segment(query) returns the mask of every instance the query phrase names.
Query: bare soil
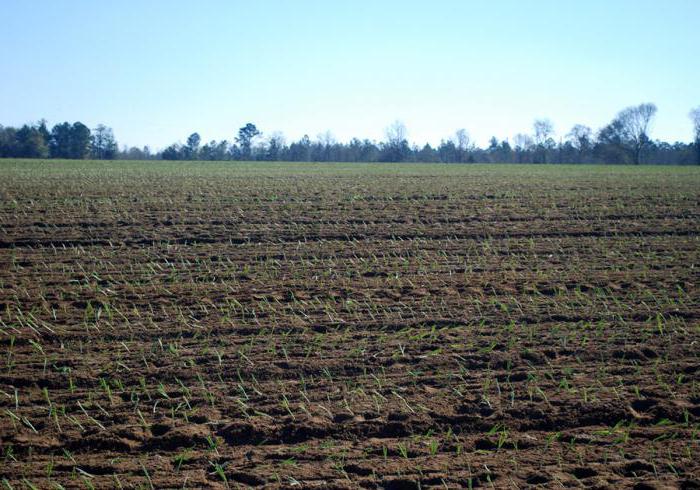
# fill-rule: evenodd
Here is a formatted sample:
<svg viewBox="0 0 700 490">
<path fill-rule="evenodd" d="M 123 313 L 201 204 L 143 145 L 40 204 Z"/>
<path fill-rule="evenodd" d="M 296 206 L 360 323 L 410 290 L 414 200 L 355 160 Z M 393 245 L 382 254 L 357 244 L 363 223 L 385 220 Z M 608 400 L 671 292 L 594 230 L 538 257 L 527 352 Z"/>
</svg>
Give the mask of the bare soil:
<svg viewBox="0 0 700 490">
<path fill-rule="evenodd" d="M 223 167 L 179 174 L 166 166 L 101 173 L 86 166 L 80 173 L 2 171 L 0 211 L 0 478 L 10 488 L 213 488 L 278 487 L 374 489 L 575 487 L 608 488 L 700 488 L 700 291 L 697 284 L 700 253 L 700 172 L 677 170 L 655 173 L 568 169 L 550 177 L 543 171 L 476 167 L 382 170 L 370 175 L 345 171 L 302 172 L 295 166 L 240 173 Z"/>
</svg>

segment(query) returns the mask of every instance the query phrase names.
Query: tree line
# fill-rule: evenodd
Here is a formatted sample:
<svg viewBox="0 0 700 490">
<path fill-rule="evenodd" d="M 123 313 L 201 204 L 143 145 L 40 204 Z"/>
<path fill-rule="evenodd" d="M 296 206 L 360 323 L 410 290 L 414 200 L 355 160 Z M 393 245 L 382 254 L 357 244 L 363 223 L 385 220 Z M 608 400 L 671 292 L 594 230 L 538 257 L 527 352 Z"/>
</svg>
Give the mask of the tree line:
<svg viewBox="0 0 700 490">
<path fill-rule="evenodd" d="M 112 129 L 101 124 L 92 130 L 79 121 L 72 124 L 65 122 L 57 124 L 49 131 L 45 119 L 35 124 L 26 124 L 19 128 L 0 126 L 0 157 L 24 158 L 103 159 L 115 159 L 120 153 Z"/>
<path fill-rule="evenodd" d="M 405 125 L 397 120 L 387 128 L 384 141 L 378 142 L 355 138 L 346 143 L 336 141 L 329 131 L 312 140 L 307 134 L 297 141 L 287 144 L 282 134 L 277 132 L 265 137 L 255 124 L 249 123 L 239 129 L 233 140 L 212 141 L 203 144 L 198 132 L 191 133 L 184 144 L 176 143 L 159 152 L 152 153 L 149 148 L 119 148 L 111 128 L 101 124 L 91 130 L 81 122 L 57 124 L 49 131 L 45 120 L 17 128 L 0 126 L 0 157 L 27 158 L 114 159 L 146 160 L 153 159 L 176 160 L 227 160 L 349 162 L 433 162 L 456 163 L 598 163 L 621 164 L 700 164 L 700 106 L 690 112 L 694 138 L 691 143 L 669 143 L 651 139 L 650 127 L 657 110 L 655 104 L 646 103 L 622 109 L 611 122 L 596 132 L 584 125 L 576 125 L 563 137 L 556 139 L 553 123 L 547 119 L 535 119 L 531 134 L 517 134 L 512 142 L 492 137 L 487 147 L 481 148 L 474 144 L 466 130 L 460 129 L 435 147 L 427 144 L 421 147 L 409 144 Z"/>
</svg>

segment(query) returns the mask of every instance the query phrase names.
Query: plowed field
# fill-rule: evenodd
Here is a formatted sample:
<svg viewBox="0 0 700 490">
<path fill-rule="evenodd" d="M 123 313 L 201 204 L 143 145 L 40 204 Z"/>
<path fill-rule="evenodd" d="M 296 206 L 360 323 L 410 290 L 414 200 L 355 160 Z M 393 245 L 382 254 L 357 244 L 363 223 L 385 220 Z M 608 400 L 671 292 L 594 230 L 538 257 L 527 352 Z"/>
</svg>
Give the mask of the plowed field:
<svg viewBox="0 0 700 490">
<path fill-rule="evenodd" d="M 700 488 L 700 168 L 552 166 L 260 164 L 2 161 L 0 169 L 0 479 L 7 488 L 208 488 L 280 487 L 372 489 L 574 487 L 623 488 Z"/>
</svg>

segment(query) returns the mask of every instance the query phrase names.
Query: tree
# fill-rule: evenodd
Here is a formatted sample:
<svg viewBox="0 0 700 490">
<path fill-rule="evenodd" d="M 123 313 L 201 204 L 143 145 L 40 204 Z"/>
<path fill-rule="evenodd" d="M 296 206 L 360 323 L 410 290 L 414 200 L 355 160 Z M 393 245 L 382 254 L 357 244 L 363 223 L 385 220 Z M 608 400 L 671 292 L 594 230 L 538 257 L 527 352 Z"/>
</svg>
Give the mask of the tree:
<svg viewBox="0 0 700 490">
<path fill-rule="evenodd" d="M 262 134 L 253 123 L 247 123 L 244 127 L 240 128 L 236 140 L 240 146 L 241 157 L 244 159 L 250 159 L 252 154 L 252 142 L 255 137 L 263 135 Z"/>
<path fill-rule="evenodd" d="M 636 107 L 632 107 L 624 110 L 618 115 L 623 125 L 625 138 L 632 147 L 634 162 L 637 165 L 641 163 L 642 152 L 651 142 L 648 134 L 651 122 L 657 111 L 657 107 L 651 103 L 644 103 Z"/>
<path fill-rule="evenodd" d="M 365 162 L 375 162 L 379 160 L 380 150 L 374 142 L 364 138 L 360 144 L 359 150 L 359 154 L 356 158 L 356 161 Z"/>
<path fill-rule="evenodd" d="M 423 148 L 419 150 L 416 156 L 416 160 L 419 162 L 436 162 L 438 159 L 436 152 L 431 146 L 430 144 L 426 143 Z"/>
<path fill-rule="evenodd" d="M 199 149 L 201 138 L 199 134 L 196 132 L 190 135 L 187 139 L 186 145 L 182 149 L 184 159 L 193 160 L 198 158 Z"/>
<path fill-rule="evenodd" d="M 3 127 L 0 124 L 0 157 L 15 157 L 17 152 L 16 145 L 16 132 L 15 128 L 11 127 Z"/>
<path fill-rule="evenodd" d="M 384 162 L 401 162 L 407 160 L 411 151 L 407 139 L 407 130 L 405 125 L 400 121 L 397 120 L 385 129 L 386 138 L 386 142 L 382 143 L 381 148 L 380 160 Z"/>
<path fill-rule="evenodd" d="M 530 153 L 534 143 L 532 139 L 529 135 L 521 133 L 515 134 L 514 140 L 516 159 L 517 163 L 526 163 L 530 161 Z"/>
<path fill-rule="evenodd" d="M 471 143 L 469 135 L 465 129 L 458 129 L 455 133 L 455 145 L 457 153 L 457 161 L 462 164 L 468 160 L 468 154 L 471 149 Z"/>
<path fill-rule="evenodd" d="M 38 131 L 41 135 L 48 150 L 48 146 L 50 139 L 51 135 L 47 127 L 47 122 L 45 119 L 41 119 L 35 127 L 36 127 Z"/>
<path fill-rule="evenodd" d="M 115 158 L 118 151 L 118 146 L 113 134 L 112 129 L 100 123 L 93 131 L 92 148 L 92 152 L 93 158 L 110 160 Z"/>
<path fill-rule="evenodd" d="M 70 154 L 69 158 L 78 159 L 84 159 L 88 157 L 90 153 L 92 138 L 90 129 L 81 122 L 76 122 L 71 126 L 70 139 Z"/>
<path fill-rule="evenodd" d="M 25 125 L 17 131 L 15 135 L 16 141 L 16 156 L 23 158 L 46 158 L 48 155 L 48 145 L 43 135 L 38 126 Z"/>
<path fill-rule="evenodd" d="M 67 122 L 54 125 L 51 131 L 51 135 L 49 145 L 50 156 L 53 158 L 70 158 L 71 146 L 71 125 Z"/>
<path fill-rule="evenodd" d="M 548 150 L 551 150 L 556 144 L 552 137 L 554 133 L 553 123 L 548 119 L 536 119 L 533 125 L 535 138 L 535 142 L 538 148 L 539 153 L 542 157 L 538 159 L 543 163 L 547 163 L 547 156 Z"/>
<path fill-rule="evenodd" d="M 539 145 L 543 145 L 554 133 L 553 124 L 549 119 L 538 119 L 534 121 L 533 125 L 535 136 L 535 143 Z"/>
<path fill-rule="evenodd" d="M 655 105 L 651 103 L 645 103 L 638 106 L 628 107 L 619 112 L 613 121 L 601 131 L 601 135 L 608 141 L 617 146 L 622 151 L 626 153 L 634 164 L 637 165 L 641 163 L 644 150 L 652 143 L 648 135 L 652 118 L 657 113 L 657 109 Z"/>
<path fill-rule="evenodd" d="M 181 155 L 180 148 L 179 144 L 173 144 L 163 150 L 160 157 L 164 160 L 180 160 Z"/>
<path fill-rule="evenodd" d="M 305 135 L 297 142 L 292 143 L 289 147 L 289 157 L 291 161 L 307 161 L 311 160 L 311 147 L 312 143 L 308 135 Z"/>
<path fill-rule="evenodd" d="M 313 159 L 317 161 L 332 161 L 333 150 L 337 143 L 333 133 L 329 130 L 317 135 L 317 140 L 316 151 Z"/>
<path fill-rule="evenodd" d="M 439 161 L 444 163 L 448 163 L 455 162 L 457 159 L 458 150 L 453 140 L 450 139 L 446 141 L 441 139 L 441 142 L 437 149 L 437 153 Z"/>
<path fill-rule="evenodd" d="M 625 144 L 622 139 L 622 124 L 619 120 L 614 120 L 598 132 L 597 141 L 595 148 L 595 153 L 604 163 L 629 163 L 627 152 L 625 150 Z"/>
<path fill-rule="evenodd" d="M 266 160 L 275 161 L 280 160 L 282 156 L 282 153 L 285 147 L 285 143 L 284 138 L 281 132 L 274 132 L 269 138 L 265 154 Z"/>
<path fill-rule="evenodd" d="M 700 166 L 700 105 L 692 110 L 689 115 L 693 124 L 694 134 L 694 145 L 696 153 L 696 163 Z"/>
<path fill-rule="evenodd" d="M 503 140 L 502 142 L 498 143 L 495 137 L 491 139 L 493 144 L 493 142 L 497 143 L 496 146 L 491 146 L 489 149 L 490 158 L 493 163 L 511 163 L 513 155 L 512 148 L 507 140 Z"/>
<path fill-rule="evenodd" d="M 52 129 L 49 144 L 49 151 L 52 158 L 83 159 L 88 157 L 90 153 L 92 140 L 92 136 L 89 128 L 80 122 L 76 122 L 72 125 L 66 122 L 55 125 Z"/>
<path fill-rule="evenodd" d="M 208 160 L 212 161 L 216 159 L 214 156 L 214 149 L 217 144 L 215 140 L 213 140 L 208 143 L 204 144 L 201 148 L 199 152 L 199 158 L 202 160 Z"/>
<path fill-rule="evenodd" d="M 226 160 L 229 155 L 229 146 L 228 141 L 224 140 L 217 142 L 213 140 L 202 147 L 199 152 L 199 158 L 203 160 L 219 161 Z"/>
<path fill-rule="evenodd" d="M 385 129 L 385 133 L 387 141 L 390 145 L 399 146 L 405 141 L 407 141 L 407 129 L 404 123 L 398 120 L 396 120 Z"/>
<path fill-rule="evenodd" d="M 214 151 L 215 160 L 221 161 L 227 159 L 229 155 L 230 145 L 227 140 L 221 140 L 217 145 Z"/>
<path fill-rule="evenodd" d="M 587 154 L 590 153 L 592 146 L 592 131 L 590 127 L 584 125 L 576 124 L 567 135 L 571 144 L 578 154 L 578 163 L 584 163 Z"/>
<path fill-rule="evenodd" d="M 148 146 L 144 146 L 143 148 L 133 147 L 128 148 L 125 146 L 121 152 L 118 152 L 118 158 L 128 160 L 147 160 L 151 158 L 150 150 Z"/>
</svg>

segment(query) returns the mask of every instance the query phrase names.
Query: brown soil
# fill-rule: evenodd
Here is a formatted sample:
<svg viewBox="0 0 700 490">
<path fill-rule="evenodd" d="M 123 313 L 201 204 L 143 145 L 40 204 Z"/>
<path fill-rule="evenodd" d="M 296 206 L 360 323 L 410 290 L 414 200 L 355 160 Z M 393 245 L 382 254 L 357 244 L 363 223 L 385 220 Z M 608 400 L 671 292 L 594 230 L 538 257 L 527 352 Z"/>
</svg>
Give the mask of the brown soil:
<svg viewBox="0 0 700 490">
<path fill-rule="evenodd" d="M 700 175 L 573 172 L 549 179 L 484 170 L 449 174 L 297 175 L 294 170 L 237 176 L 233 170 L 179 176 L 156 168 L 119 177 L 92 172 L 55 176 L 10 174 L 0 186 L 0 305 L 0 480 L 15 488 L 90 488 L 205 488 L 268 487 L 404 489 L 427 488 L 593 487 L 598 488 L 700 488 L 700 291 L 697 286 L 700 251 Z"/>
</svg>

